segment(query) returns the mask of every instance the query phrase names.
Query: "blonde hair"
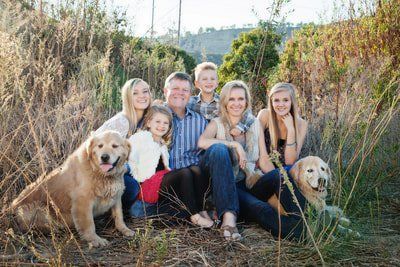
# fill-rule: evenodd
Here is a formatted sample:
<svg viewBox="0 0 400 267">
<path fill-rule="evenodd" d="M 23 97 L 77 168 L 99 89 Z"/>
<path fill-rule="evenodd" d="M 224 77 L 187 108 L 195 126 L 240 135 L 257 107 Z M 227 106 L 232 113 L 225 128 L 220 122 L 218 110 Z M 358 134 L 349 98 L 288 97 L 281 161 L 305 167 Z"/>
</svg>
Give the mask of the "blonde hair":
<svg viewBox="0 0 400 267">
<path fill-rule="evenodd" d="M 220 99 L 220 116 L 223 123 L 227 123 L 230 124 L 229 117 L 227 109 L 227 106 L 232 89 L 236 88 L 240 88 L 244 90 L 245 92 L 246 103 L 246 107 L 243 113 L 244 114 L 248 109 L 251 113 L 251 99 L 249 87 L 242 81 L 240 80 L 235 80 L 226 83 L 221 90 Z"/>
<path fill-rule="evenodd" d="M 290 112 L 293 118 L 294 125 L 295 131 L 295 143 L 299 144 L 298 140 L 299 134 L 299 120 L 300 116 L 299 114 L 297 102 L 295 94 L 296 89 L 294 85 L 290 83 L 282 83 L 282 82 L 274 85 L 271 89 L 268 95 L 268 107 L 267 111 L 269 116 L 268 117 L 268 127 L 270 135 L 271 141 L 271 150 L 277 150 L 278 142 L 278 121 L 276 112 L 274 110 L 272 100 L 273 94 L 284 91 L 289 92 L 291 100 L 291 107 Z"/>
<path fill-rule="evenodd" d="M 163 142 L 168 146 L 170 144 L 172 136 L 172 121 L 173 119 L 172 114 L 168 108 L 164 106 L 160 105 L 152 105 L 148 110 L 144 118 L 142 128 L 144 130 L 149 130 L 149 128 L 147 125 L 149 121 L 153 118 L 155 114 L 160 113 L 167 116 L 167 117 L 169 121 L 169 128 L 162 138 Z"/>
<path fill-rule="evenodd" d="M 195 80 L 198 81 L 200 72 L 206 70 L 210 70 L 217 71 L 217 65 L 215 63 L 211 62 L 204 62 L 197 65 L 194 71 L 195 76 Z"/>
<path fill-rule="evenodd" d="M 145 81 L 139 78 L 134 78 L 129 80 L 124 84 L 124 85 L 121 90 L 122 104 L 122 112 L 128 120 L 129 122 L 129 131 L 128 135 L 131 135 L 136 131 L 137 127 L 138 121 L 135 108 L 134 109 L 133 99 L 134 97 L 133 92 L 135 87 L 138 83 L 143 82 L 147 84 Z M 150 100 L 149 107 L 145 110 L 144 114 L 144 116 L 151 105 L 152 99 L 152 97 L 151 90 L 149 88 L 150 92 Z"/>
</svg>

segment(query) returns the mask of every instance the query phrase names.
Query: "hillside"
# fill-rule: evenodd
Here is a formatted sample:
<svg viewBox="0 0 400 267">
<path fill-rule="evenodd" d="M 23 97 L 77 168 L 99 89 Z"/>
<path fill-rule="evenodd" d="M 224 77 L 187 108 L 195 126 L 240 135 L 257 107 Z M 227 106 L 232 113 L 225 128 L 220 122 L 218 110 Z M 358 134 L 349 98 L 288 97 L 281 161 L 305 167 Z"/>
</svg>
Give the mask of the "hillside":
<svg viewBox="0 0 400 267">
<path fill-rule="evenodd" d="M 197 62 L 201 62 L 204 56 L 209 60 L 221 65 L 223 56 L 230 51 L 230 47 L 233 40 L 238 38 L 239 34 L 243 32 L 247 32 L 255 28 L 238 28 L 234 29 L 210 30 L 200 34 L 188 34 L 182 38 L 180 43 L 180 47 L 191 55 L 195 58 Z M 292 35 L 293 30 L 300 28 L 296 26 L 290 26 L 282 25 L 279 30 L 283 35 L 282 44 L 279 50 L 281 51 L 286 40 L 290 38 Z"/>
</svg>

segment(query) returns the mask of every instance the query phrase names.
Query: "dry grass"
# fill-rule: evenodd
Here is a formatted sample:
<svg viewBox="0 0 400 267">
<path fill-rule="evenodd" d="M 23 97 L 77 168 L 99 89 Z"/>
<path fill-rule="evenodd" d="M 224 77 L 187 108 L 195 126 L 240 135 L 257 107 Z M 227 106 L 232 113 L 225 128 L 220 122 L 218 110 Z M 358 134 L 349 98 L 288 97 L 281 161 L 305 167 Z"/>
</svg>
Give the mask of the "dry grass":
<svg viewBox="0 0 400 267">
<path fill-rule="evenodd" d="M 244 241 L 231 243 L 222 241 L 218 230 L 202 230 L 180 222 L 170 227 L 172 218 L 161 218 L 155 217 L 147 220 L 135 219 L 128 219 L 126 224 L 137 232 L 134 238 L 122 238 L 110 225 L 106 226 L 105 219 L 97 222 L 98 231 L 100 235 L 109 239 L 112 243 L 106 248 L 91 249 L 68 233 L 60 233 L 49 236 L 35 235 L 22 235 L 9 230 L 0 234 L 2 254 L 0 262 L 11 265 L 47 263 L 53 265 L 60 265 L 66 263 L 73 265 L 85 265 L 89 264 L 106 265 L 168 265 L 251 266 L 273 266 L 279 261 L 282 266 L 288 266 L 321 265 L 321 261 L 313 246 L 305 243 L 294 243 L 286 241 L 281 241 L 281 248 L 278 252 L 278 242 L 274 240 L 270 234 L 254 225 L 241 225 Z M 342 265 L 369 265 L 390 266 L 399 264 L 398 245 L 399 233 L 398 235 L 399 224 L 393 224 L 395 214 L 383 216 L 381 223 L 385 223 L 385 229 L 378 232 L 363 232 L 364 238 L 360 240 L 335 240 L 324 246 L 323 251 L 325 262 L 329 264 Z M 358 218 L 358 222 L 366 222 L 371 218 Z"/>
<path fill-rule="evenodd" d="M 323 61 L 330 46 L 317 46 L 307 32 L 299 37 L 300 51 L 306 58 L 296 57 L 298 50 L 287 50 L 282 56 L 281 75 L 288 75 L 304 91 L 299 95 L 311 125 L 304 154 L 316 154 L 329 161 L 336 181 L 332 189 L 330 202 L 340 206 L 352 220 L 352 228 L 360 232 L 363 237 L 359 240 L 338 236 L 331 228 L 315 233 L 316 246 L 309 242 L 299 243 L 274 240 L 270 234 L 255 225 L 239 224 L 245 239 L 241 242 L 229 243 L 224 241 L 217 230 L 202 230 L 169 217 L 142 219 L 127 219 L 128 226 L 138 232 L 133 238 L 124 238 L 103 218 L 97 221 L 98 233 L 110 239 L 111 245 L 105 248 L 90 249 L 77 236 L 73 229 L 45 235 L 34 233 L 23 234 L 18 231 L 8 210 L 9 203 L 25 186 L 41 174 L 57 166 L 84 140 L 88 134 L 118 109 L 119 97 L 117 90 L 125 78 L 136 76 L 146 78 L 156 90 L 167 74 L 182 67 L 182 63 L 169 56 L 161 60 L 154 55 L 132 49 L 139 43 L 127 42 L 115 49 L 111 33 L 116 27 L 103 16 L 90 16 L 90 12 L 102 14 L 100 10 L 95 8 L 70 14 L 59 10 L 58 16 L 64 21 L 47 20 L 34 10 L 25 9 L 10 1 L 0 1 L 0 154 L 0 265 L 147 265 L 193 265 L 228 266 L 313 265 L 372 265 L 387 266 L 400 265 L 400 226 L 398 220 L 400 207 L 397 175 L 400 171 L 399 106 L 399 69 L 391 47 L 386 47 L 381 54 L 365 45 L 360 55 L 368 54 L 367 59 L 354 52 L 358 44 L 351 44 L 352 36 L 349 28 L 340 43 L 343 48 L 335 48 L 336 54 L 347 49 L 343 56 L 344 66 L 333 65 L 333 61 L 341 62 L 342 58 L 331 55 L 330 60 Z M 284 64 L 284 57 L 292 53 L 296 68 Z M 334 80 L 333 68 L 341 73 L 340 79 Z M 388 20 L 381 12 L 378 20 L 382 23 Z M 329 35 L 323 35 L 327 44 L 331 44 Z M 316 222 L 311 215 L 308 220 L 311 226 Z M 384 37 L 395 41 L 388 32 Z M 316 249 L 320 250 L 323 262 Z"/>
</svg>

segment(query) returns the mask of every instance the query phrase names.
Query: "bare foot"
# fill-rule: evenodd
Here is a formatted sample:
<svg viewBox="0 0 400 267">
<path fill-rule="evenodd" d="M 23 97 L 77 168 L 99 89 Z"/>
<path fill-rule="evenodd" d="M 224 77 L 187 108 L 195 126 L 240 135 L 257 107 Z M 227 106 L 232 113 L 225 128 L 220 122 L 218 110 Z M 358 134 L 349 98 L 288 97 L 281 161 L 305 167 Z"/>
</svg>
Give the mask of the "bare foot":
<svg viewBox="0 0 400 267">
<path fill-rule="evenodd" d="M 203 217 L 198 213 L 196 214 L 191 216 L 190 219 L 191 222 L 196 225 L 205 228 L 211 228 L 214 224 L 214 222 L 210 219 L 205 218 Z"/>
<path fill-rule="evenodd" d="M 208 214 L 208 212 L 206 211 L 200 211 L 199 213 L 203 218 L 207 219 L 212 220 Z"/>
</svg>

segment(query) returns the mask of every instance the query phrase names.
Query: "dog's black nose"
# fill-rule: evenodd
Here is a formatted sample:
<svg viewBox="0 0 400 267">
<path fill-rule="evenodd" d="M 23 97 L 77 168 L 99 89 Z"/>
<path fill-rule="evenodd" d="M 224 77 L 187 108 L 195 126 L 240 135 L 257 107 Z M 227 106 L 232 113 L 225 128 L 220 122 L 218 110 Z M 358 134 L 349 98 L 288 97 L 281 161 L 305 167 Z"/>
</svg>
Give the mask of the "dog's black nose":
<svg viewBox="0 0 400 267">
<path fill-rule="evenodd" d="M 101 157 L 102 162 L 108 162 L 110 158 L 111 157 L 107 154 L 102 154 Z"/>
<path fill-rule="evenodd" d="M 324 186 L 325 184 L 325 179 L 321 178 L 319 178 L 318 181 L 318 185 L 320 186 Z"/>
</svg>

